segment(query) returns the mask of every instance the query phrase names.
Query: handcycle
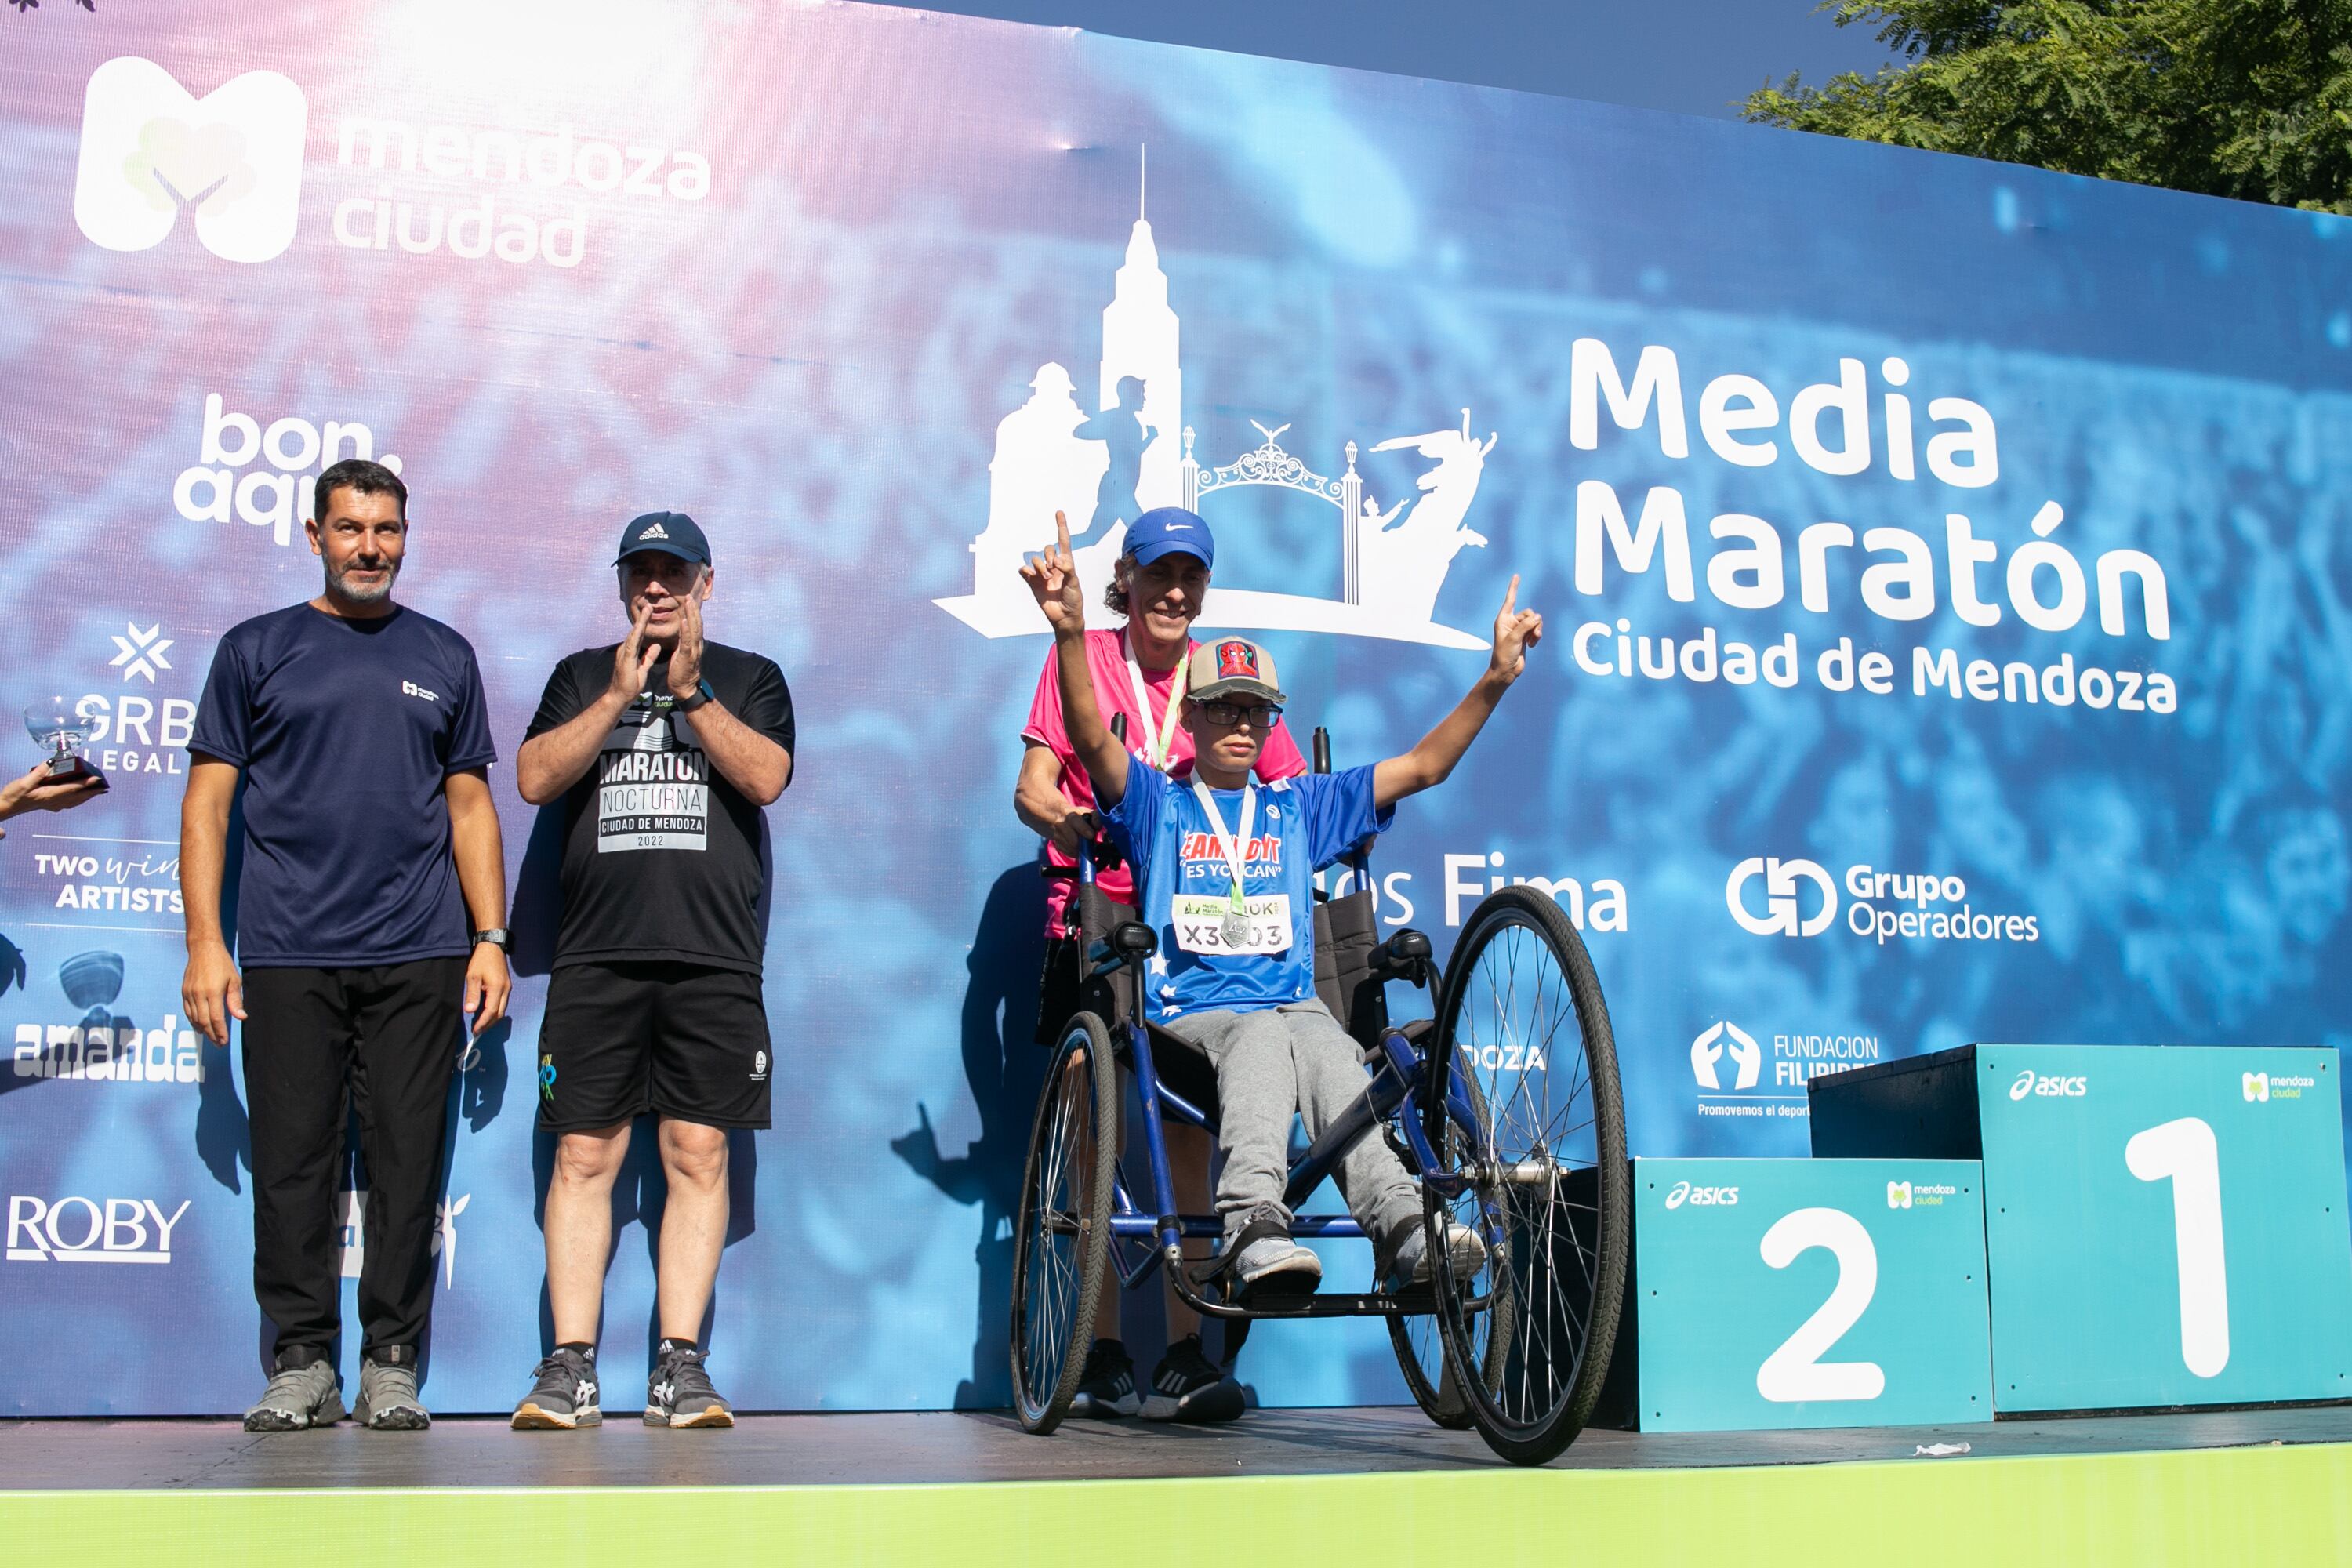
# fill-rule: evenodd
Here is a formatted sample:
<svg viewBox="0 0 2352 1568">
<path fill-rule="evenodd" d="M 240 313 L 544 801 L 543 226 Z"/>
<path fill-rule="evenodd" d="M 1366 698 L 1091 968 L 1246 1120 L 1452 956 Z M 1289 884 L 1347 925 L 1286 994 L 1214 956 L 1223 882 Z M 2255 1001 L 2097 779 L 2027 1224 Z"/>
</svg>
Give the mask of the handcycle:
<svg viewBox="0 0 2352 1568">
<path fill-rule="evenodd" d="M 1158 933 L 1094 889 L 1108 844 L 1082 847 L 1074 876 L 1086 1004 L 1062 1029 L 1032 1126 L 1014 1239 L 1010 1345 L 1016 1414 L 1031 1433 L 1051 1433 L 1069 1410 L 1105 1288 L 1136 1289 L 1164 1267 L 1179 1297 L 1201 1315 L 1226 1322 L 1229 1363 L 1255 1321 L 1339 1317 L 1383 1318 L 1406 1385 L 1422 1410 L 1444 1428 L 1475 1426 L 1496 1454 L 1520 1465 L 1547 1463 L 1573 1441 L 1590 1417 L 1612 1361 L 1630 1240 L 1630 1179 L 1613 1039 L 1598 982 L 1577 930 L 1550 898 L 1521 885 L 1493 891 L 1470 913 L 1441 976 L 1427 936 L 1409 928 L 1380 939 L 1367 841 L 1347 857 L 1350 890 L 1315 903 L 1317 993 L 1365 1052 L 1367 1090 L 1291 1164 L 1283 1200 L 1302 1241 L 1365 1237 L 1354 1217 L 1298 1212 L 1359 1137 L 1386 1137 L 1422 1191 L 1430 1282 L 1355 1293 L 1249 1294 L 1212 1264 L 1187 1266 L 1183 1240 L 1223 1236 L 1221 1217 L 1178 1212 L 1164 1142 L 1167 1118 L 1214 1131 L 1215 1073 L 1196 1047 L 1146 1020 L 1139 1002 Z M 1145 1165 L 1141 1206 L 1121 1162 L 1122 1096 L 1133 1083 Z M 1433 1018 L 1390 1024 L 1385 986 L 1396 980 L 1436 989 Z M 1479 1231 L 1486 1261 L 1464 1276 L 1444 1239 L 1448 1220 Z M 1329 772 L 1328 736 L 1314 732 L 1315 771 Z"/>
</svg>

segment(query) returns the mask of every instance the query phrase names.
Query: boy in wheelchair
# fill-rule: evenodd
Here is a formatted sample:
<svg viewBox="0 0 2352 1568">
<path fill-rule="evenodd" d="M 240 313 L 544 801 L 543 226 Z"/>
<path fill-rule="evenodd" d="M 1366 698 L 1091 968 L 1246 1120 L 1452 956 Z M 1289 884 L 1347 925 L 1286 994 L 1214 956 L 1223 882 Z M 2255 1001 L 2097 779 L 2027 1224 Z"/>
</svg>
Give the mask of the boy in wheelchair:
<svg viewBox="0 0 2352 1568">
<path fill-rule="evenodd" d="M 1241 637 L 1217 638 L 1192 652 L 1182 721 L 1197 744 L 1189 777 L 1173 777 L 1132 756 L 1109 732 L 1094 700 L 1084 641 L 1084 603 L 1060 514 L 1058 544 L 1021 568 L 1056 638 L 1056 663 L 1071 741 L 1088 771 L 1109 837 L 1134 866 L 1139 918 L 1156 928 L 1160 945 L 1148 968 L 1145 1006 L 1151 1022 L 1203 1052 L 1215 1069 L 1221 1106 L 1216 1205 L 1225 1233 L 1217 1267 L 1230 1291 L 1312 1291 L 1321 1281 L 1317 1256 L 1293 1240 L 1283 1195 L 1293 1114 L 1317 1135 L 1370 1087 L 1357 1044 L 1316 995 L 1311 876 L 1391 823 L 1396 801 L 1444 782 L 1480 731 L 1542 633 L 1539 615 L 1516 608 L 1516 576 L 1496 620 L 1490 666 L 1454 710 L 1407 753 L 1365 767 L 1255 785 L 1251 770 L 1285 700 L 1270 654 Z M 1339 1163 L 1341 1194 L 1374 1245 L 1376 1276 L 1391 1289 L 1431 1277 L 1419 1190 L 1381 1138 L 1360 1137 Z M 1458 1272 L 1475 1273 L 1485 1255 L 1476 1233 L 1449 1221 L 1447 1244 Z"/>
</svg>

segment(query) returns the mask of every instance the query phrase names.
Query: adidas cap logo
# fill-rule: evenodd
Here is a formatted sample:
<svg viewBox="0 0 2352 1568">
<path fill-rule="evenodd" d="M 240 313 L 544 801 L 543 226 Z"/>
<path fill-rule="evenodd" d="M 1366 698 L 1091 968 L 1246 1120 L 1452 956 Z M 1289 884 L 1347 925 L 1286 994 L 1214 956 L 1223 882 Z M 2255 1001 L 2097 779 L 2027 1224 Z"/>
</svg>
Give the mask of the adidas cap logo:
<svg viewBox="0 0 2352 1568">
<path fill-rule="evenodd" d="M 669 534 L 660 522 L 656 521 L 646 528 L 638 536 L 639 542 L 658 539 L 667 540 Z"/>
</svg>

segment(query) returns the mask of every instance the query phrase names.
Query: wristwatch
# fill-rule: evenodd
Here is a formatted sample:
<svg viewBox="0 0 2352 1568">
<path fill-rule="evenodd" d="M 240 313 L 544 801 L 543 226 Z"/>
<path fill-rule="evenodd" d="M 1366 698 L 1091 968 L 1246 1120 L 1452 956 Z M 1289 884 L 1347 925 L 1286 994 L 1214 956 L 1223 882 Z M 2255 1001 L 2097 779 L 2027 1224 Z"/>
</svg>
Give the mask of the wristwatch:
<svg viewBox="0 0 2352 1568">
<path fill-rule="evenodd" d="M 510 949 L 509 933 L 506 928 L 494 928 L 475 931 L 473 939 L 474 945 L 488 943 L 507 953 Z"/>
<path fill-rule="evenodd" d="M 690 714 L 715 699 L 715 692 L 706 679 L 698 680 L 695 690 L 688 696 L 675 700 L 675 710 L 679 712 Z"/>
</svg>

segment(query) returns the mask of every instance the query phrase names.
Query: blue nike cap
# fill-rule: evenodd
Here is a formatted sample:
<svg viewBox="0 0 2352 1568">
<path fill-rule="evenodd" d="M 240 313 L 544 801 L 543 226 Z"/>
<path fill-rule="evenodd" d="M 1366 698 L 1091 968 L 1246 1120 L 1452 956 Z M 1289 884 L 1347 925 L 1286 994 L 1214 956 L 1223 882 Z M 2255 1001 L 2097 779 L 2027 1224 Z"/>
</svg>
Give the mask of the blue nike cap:
<svg viewBox="0 0 2352 1568">
<path fill-rule="evenodd" d="M 1161 507 L 1146 511 L 1129 523 L 1123 551 L 1139 565 L 1146 565 L 1171 552 L 1188 552 L 1213 569 L 1213 537 L 1204 521 L 1195 513 L 1179 507 Z"/>
<path fill-rule="evenodd" d="M 713 560 L 704 533 L 688 515 L 676 511 L 657 511 L 640 515 L 625 526 L 614 561 L 615 565 L 631 554 L 649 551 L 666 553 L 688 562 L 709 565 Z"/>
</svg>

